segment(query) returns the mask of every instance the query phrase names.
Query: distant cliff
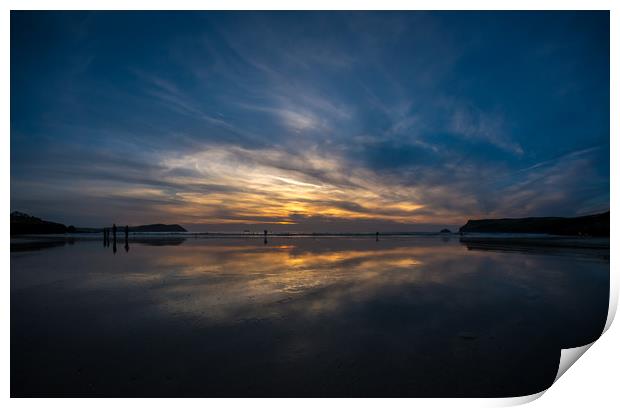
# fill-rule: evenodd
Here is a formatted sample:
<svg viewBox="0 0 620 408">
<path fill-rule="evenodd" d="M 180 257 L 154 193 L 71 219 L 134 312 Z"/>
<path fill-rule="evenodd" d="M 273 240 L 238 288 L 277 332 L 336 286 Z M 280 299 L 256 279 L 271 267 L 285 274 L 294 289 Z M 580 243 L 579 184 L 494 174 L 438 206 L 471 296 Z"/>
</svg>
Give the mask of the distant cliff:
<svg viewBox="0 0 620 408">
<path fill-rule="evenodd" d="M 152 224 L 148 225 L 145 225 L 128 227 L 130 232 L 187 232 L 187 230 L 181 226 L 177 224 Z"/>
<path fill-rule="evenodd" d="M 11 235 L 38 234 L 53 234 L 76 233 L 99 233 L 104 229 L 100 228 L 77 228 L 59 223 L 43 220 L 17 211 L 11 212 Z M 142 225 L 129 227 L 129 232 L 187 232 L 185 228 L 177 224 L 151 224 L 149 225 Z M 119 233 L 123 233 L 124 229 L 124 225 L 117 225 Z"/>
<path fill-rule="evenodd" d="M 10 231 L 11 235 L 30 234 L 61 234 L 69 232 L 74 232 L 75 228 L 72 226 L 67 227 L 63 224 L 44 220 L 19 212 L 15 211 L 11 213 L 11 222 Z"/>
<path fill-rule="evenodd" d="M 463 226 L 459 230 L 459 232 L 466 233 L 534 233 L 558 235 L 572 235 L 576 236 L 581 235 L 587 236 L 608 237 L 610 234 L 610 211 L 604 213 L 587 216 L 570 218 L 554 217 L 517 218 L 470 220 Z"/>
<path fill-rule="evenodd" d="M 146 233 L 149 232 L 187 232 L 185 228 L 177 224 L 149 224 L 151 225 L 129 226 L 129 231 L 132 232 Z M 102 232 L 103 228 L 94 228 L 78 227 L 75 232 L 82 233 L 98 233 Z M 124 233 L 125 225 L 117 225 L 118 233 Z M 105 227 L 111 229 L 111 225 Z"/>
</svg>

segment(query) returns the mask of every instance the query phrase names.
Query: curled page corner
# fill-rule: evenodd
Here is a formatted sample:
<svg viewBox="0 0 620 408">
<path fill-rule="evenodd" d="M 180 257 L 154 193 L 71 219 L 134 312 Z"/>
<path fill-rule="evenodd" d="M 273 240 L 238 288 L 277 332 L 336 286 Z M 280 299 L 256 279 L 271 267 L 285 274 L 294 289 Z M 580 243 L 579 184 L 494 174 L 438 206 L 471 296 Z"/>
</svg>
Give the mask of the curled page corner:
<svg viewBox="0 0 620 408">
<path fill-rule="evenodd" d="M 561 354 L 560 361 L 557 374 L 554 380 L 554 383 L 584 354 L 591 346 L 594 342 L 581 346 L 568 349 L 562 349 Z"/>
<path fill-rule="evenodd" d="M 585 353 L 594 343 L 594 342 L 582 346 L 561 350 L 560 361 L 558 367 L 558 371 L 554 380 L 551 386 Z M 526 404 L 539 398 L 551 387 L 533 394 L 517 397 L 501 399 L 495 406 L 516 406 Z"/>
<path fill-rule="evenodd" d="M 541 397 L 547 390 L 547 389 L 533 394 L 522 396 L 516 397 L 502 398 L 495 401 L 493 405 L 495 406 L 508 407 L 522 405 L 529 403 Z"/>
<path fill-rule="evenodd" d="M 619 296 L 617 285 L 614 284 L 614 280 L 615 278 L 613 274 L 610 274 L 610 287 L 612 288 L 610 291 L 610 298 L 607 317 L 605 326 L 601 335 L 605 333 L 609 328 L 614 320 L 617 309 L 618 301 L 618 294 Z"/>
</svg>

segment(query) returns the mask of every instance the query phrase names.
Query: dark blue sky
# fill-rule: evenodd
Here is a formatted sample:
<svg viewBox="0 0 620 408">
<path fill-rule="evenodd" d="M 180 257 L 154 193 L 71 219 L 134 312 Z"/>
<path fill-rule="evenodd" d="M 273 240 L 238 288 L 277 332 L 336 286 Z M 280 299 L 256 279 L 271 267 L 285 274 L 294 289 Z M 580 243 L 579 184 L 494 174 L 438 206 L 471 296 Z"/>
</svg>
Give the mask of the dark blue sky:
<svg viewBox="0 0 620 408">
<path fill-rule="evenodd" d="M 122 223 L 178 222 L 193 229 L 237 230 L 246 226 L 295 231 L 425 230 L 462 224 L 469 218 L 586 214 L 609 209 L 609 12 L 246 12 L 11 12 L 11 207 L 40 217 L 83 226 Z"/>
</svg>

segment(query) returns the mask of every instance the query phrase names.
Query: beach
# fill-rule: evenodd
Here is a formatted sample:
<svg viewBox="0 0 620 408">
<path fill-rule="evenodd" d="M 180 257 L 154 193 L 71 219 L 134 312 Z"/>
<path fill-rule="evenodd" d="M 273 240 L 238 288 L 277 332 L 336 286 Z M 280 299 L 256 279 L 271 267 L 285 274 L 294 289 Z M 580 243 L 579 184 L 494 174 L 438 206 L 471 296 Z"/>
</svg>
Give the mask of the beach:
<svg viewBox="0 0 620 408">
<path fill-rule="evenodd" d="M 461 396 L 500 397 L 532 394 L 549 387 L 556 375 L 560 349 L 588 344 L 600 336 L 606 318 L 609 289 L 609 249 L 603 244 L 582 244 L 588 248 L 560 247 L 558 239 L 548 239 L 547 246 L 527 240 L 477 238 L 474 242 L 455 235 L 379 237 L 269 237 L 267 244 L 257 237 L 193 238 L 189 236 L 130 237 L 127 250 L 120 241 L 116 253 L 96 238 L 20 238 L 11 244 L 11 396 L 356 396 Z"/>
</svg>

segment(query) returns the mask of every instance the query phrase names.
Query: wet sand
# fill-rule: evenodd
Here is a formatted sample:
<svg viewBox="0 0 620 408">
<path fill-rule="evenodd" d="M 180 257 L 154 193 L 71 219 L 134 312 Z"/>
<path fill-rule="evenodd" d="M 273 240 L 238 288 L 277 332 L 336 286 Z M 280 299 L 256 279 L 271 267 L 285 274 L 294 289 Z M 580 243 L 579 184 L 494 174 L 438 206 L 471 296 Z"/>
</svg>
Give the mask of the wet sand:
<svg viewBox="0 0 620 408">
<path fill-rule="evenodd" d="M 463 242 L 455 236 L 381 237 L 298 238 L 270 237 L 267 244 L 253 238 L 130 240 L 127 252 L 120 241 L 117 254 L 96 239 L 57 239 L 12 241 L 11 251 L 11 396 L 358 396 L 475 396 L 498 397 L 532 394 L 548 387 L 555 377 L 561 348 L 580 346 L 599 338 L 606 318 L 609 289 L 609 248 L 597 247 L 578 248 L 527 242 Z"/>
<path fill-rule="evenodd" d="M 577 255 L 598 257 L 609 260 L 610 243 L 609 238 L 577 237 L 549 236 L 510 237 L 496 236 L 464 236 L 460 237 L 459 241 L 469 249 L 474 250 L 486 250 L 527 252 L 551 255 L 562 255 L 573 256 Z"/>
</svg>

